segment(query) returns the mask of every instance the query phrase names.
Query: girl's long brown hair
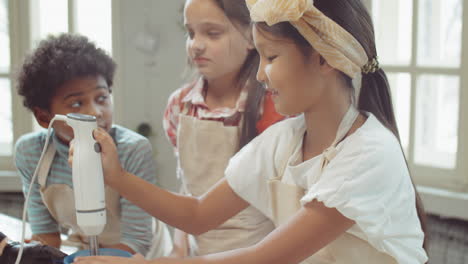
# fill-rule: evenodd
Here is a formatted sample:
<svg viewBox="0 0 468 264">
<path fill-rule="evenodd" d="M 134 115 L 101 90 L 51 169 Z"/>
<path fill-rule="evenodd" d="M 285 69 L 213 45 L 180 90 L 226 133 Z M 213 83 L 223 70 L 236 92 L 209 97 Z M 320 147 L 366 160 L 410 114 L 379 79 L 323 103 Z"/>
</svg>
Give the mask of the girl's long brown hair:
<svg viewBox="0 0 468 264">
<path fill-rule="evenodd" d="M 314 0 L 314 6 L 327 16 L 338 24 L 353 36 L 362 46 L 366 52 L 369 59 L 376 58 L 377 54 L 375 42 L 375 38 L 372 20 L 367 10 L 360 0 Z M 370 112 L 400 140 L 393 108 L 389 84 L 385 73 L 382 68 L 373 73 L 363 75 L 361 90 L 359 98 L 358 109 L 362 111 Z M 262 32 L 268 32 L 276 36 L 294 41 L 306 56 L 314 49 L 305 38 L 288 22 L 283 22 L 269 27 L 266 23 L 261 22 L 254 25 Z M 421 200 L 416 191 L 416 208 L 423 232 L 426 233 L 426 217 Z M 352 90 L 352 79 L 343 73 L 341 75 Z M 426 248 L 426 235 L 423 247 Z"/>
<path fill-rule="evenodd" d="M 241 131 L 239 143 L 239 149 L 251 141 L 255 137 L 258 135 L 256 125 L 260 117 L 260 113 L 265 92 L 265 90 L 256 79 L 256 74 L 259 64 L 259 56 L 257 51 L 253 48 L 248 54 L 241 68 L 237 77 L 237 85 L 243 87 L 247 85 L 248 93 L 243 119 L 241 126 Z M 231 22 L 242 32 L 246 31 L 245 28 L 251 34 L 251 23 L 249 11 L 244 0 L 214 0 L 216 4 L 220 7 Z M 245 36 L 251 41 L 251 35 Z"/>
</svg>

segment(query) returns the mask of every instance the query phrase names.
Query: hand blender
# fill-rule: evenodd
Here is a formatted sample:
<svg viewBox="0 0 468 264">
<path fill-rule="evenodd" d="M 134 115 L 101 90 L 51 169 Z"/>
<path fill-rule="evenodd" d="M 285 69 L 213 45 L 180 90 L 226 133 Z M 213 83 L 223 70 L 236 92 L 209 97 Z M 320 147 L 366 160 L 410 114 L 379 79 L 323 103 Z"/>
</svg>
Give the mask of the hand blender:
<svg viewBox="0 0 468 264">
<path fill-rule="evenodd" d="M 74 150 L 72 171 L 73 183 L 77 221 L 78 225 L 85 235 L 89 237 L 90 249 L 91 255 L 98 255 L 98 251 L 99 245 L 96 237 L 102 232 L 106 223 L 106 216 L 105 193 L 100 151 L 100 145 L 93 139 L 93 130 L 97 128 L 97 122 L 94 116 L 73 113 L 69 113 L 65 119 L 66 123 L 73 128 L 74 136 Z"/>
<path fill-rule="evenodd" d="M 55 121 L 63 121 L 73 128 L 75 144 L 72 173 L 77 221 L 78 227 L 89 237 L 91 255 L 98 255 L 99 244 L 96 237 L 103 231 L 106 221 L 105 193 L 100 152 L 100 145 L 93 139 L 93 130 L 97 128 L 97 122 L 94 116 L 73 113 L 66 116 L 62 115 L 57 115 L 50 121 L 45 144 L 32 178 L 31 183 L 36 180 L 40 166 L 49 142 L 52 125 Z M 19 264 L 23 255 L 26 217 L 27 208 L 33 184 L 30 184 L 25 200 L 22 219 L 22 235 L 20 247 L 15 264 Z"/>
</svg>

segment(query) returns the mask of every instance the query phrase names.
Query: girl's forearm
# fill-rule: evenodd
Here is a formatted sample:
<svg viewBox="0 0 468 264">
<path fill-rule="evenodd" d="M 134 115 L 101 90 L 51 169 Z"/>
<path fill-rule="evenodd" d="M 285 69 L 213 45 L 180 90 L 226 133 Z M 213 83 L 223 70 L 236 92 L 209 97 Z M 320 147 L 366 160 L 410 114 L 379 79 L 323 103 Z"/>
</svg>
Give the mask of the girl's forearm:
<svg viewBox="0 0 468 264">
<path fill-rule="evenodd" d="M 169 258 L 156 259 L 148 262 L 155 264 L 237 264 L 241 263 L 262 264 L 266 264 L 268 263 L 256 256 L 254 248 L 244 248 L 209 255 L 190 258 L 179 259 Z"/>
<path fill-rule="evenodd" d="M 111 186 L 114 188 L 124 197 L 158 219 L 170 225 L 180 229 L 188 233 L 198 233 L 204 222 L 197 221 L 197 210 L 199 202 L 197 198 L 179 195 L 165 190 L 154 185 L 130 173 L 125 172 L 118 182 Z"/>
<path fill-rule="evenodd" d="M 189 234 L 198 235 L 215 228 L 249 206 L 247 202 L 237 195 L 225 179 L 221 180 L 216 184 L 206 193 L 198 198 L 176 194 L 165 190 L 145 181 L 142 179 L 127 172 L 124 172 L 117 182 L 112 183 L 111 187 L 115 188 L 120 194 L 144 210 L 158 219 Z"/>
<path fill-rule="evenodd" d="M 316 201 L 312 201 L 303 207 L 285 223 L 281 225 L 270 233 L 263 239 L 255 245 L 247 248 L 241 249 L 188 259 L 177 259 L 172 262 L 153 262 L 151 263 L 164 264 L 178 263 L 185 264 L 236 264 L 240 263 L 259 264 L 264 264 L 279 263 L 283 264 L 300 263 L 333 241 L 355 224 L 353 221 L 343 216 L 337 209 L 326 207 L 323 203 Z"/>
</svg>

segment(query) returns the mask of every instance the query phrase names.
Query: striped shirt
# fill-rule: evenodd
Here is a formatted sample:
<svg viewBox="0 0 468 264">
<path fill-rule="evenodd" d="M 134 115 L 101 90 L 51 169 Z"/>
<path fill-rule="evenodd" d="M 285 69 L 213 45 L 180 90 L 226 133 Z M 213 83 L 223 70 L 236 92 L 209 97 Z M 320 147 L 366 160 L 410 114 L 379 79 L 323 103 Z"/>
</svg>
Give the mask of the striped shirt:
<svg viewBox="0 0 468 264">
<path fill-rule="evenodd" d="M 155 185 L 155 170 L 151 144 L 147 139 L 128 129 L 115 125 L 108 131 L 116 143 L 119 159 L 124 169 L 133 174 Z M 127 245 L 135 251 L 145 255 L 150 248 L 152 236 L 152 217 L 141 209 L 120 196 L 121 222 L 121 243 Z M 40 131 L 24 135 L 16 142 L 15 163 L 23 184 L 23 193 L 27 194 L 34 171 L 38 163 L 47 135 L 47 131 Z M 40 193 L 40 186 L 36 178 L 30 197 L 28 208 L 28 216 L 33 234 L 38 234 L 59 232 L 59 225 L 54 219 L 43 202 Z M 69 147 L 59 141 L 52 131 L 52 137 L 49 143 L 55 145 L 57 151 L 50 169 L 46 185 L 57 184 L 66 184 L 72 188 L 72 171 L 67 161 Z"/>
</svg>

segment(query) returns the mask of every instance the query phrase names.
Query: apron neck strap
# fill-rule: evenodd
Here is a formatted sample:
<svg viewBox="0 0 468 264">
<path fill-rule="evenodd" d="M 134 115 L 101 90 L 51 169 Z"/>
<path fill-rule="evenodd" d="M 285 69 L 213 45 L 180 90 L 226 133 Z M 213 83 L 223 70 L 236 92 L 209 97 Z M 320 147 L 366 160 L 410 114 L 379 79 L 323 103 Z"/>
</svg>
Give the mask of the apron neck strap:
<svg viewBox="0 0 468 264">
<path fill-rule="evenodd" d="M 352 127 L 359 115 L 359 112 L 352 103 L 342 120 L 339 126 L 336 137 L 334 141 L 331 146 L 324 150 L 323 155 L 322 165 L 321 167 L 322 171 L 331 160 L 336 156 L 337 152 L 336 147 L 338 143 L 342 141 L 348 133 Z"/>
<path fill-rule="evenodd" d="M 38 181 L 41 188 L 45 188 L 46 187 L 46 183 L 50 168 L 52 164 L 56 151 L 56 150 L 55 146 L 53 142 L 50 142 L 48 147 L 44 156 L 41 164 L 38 164 L 40 167 L 38 171 Z"/>
</svg>

